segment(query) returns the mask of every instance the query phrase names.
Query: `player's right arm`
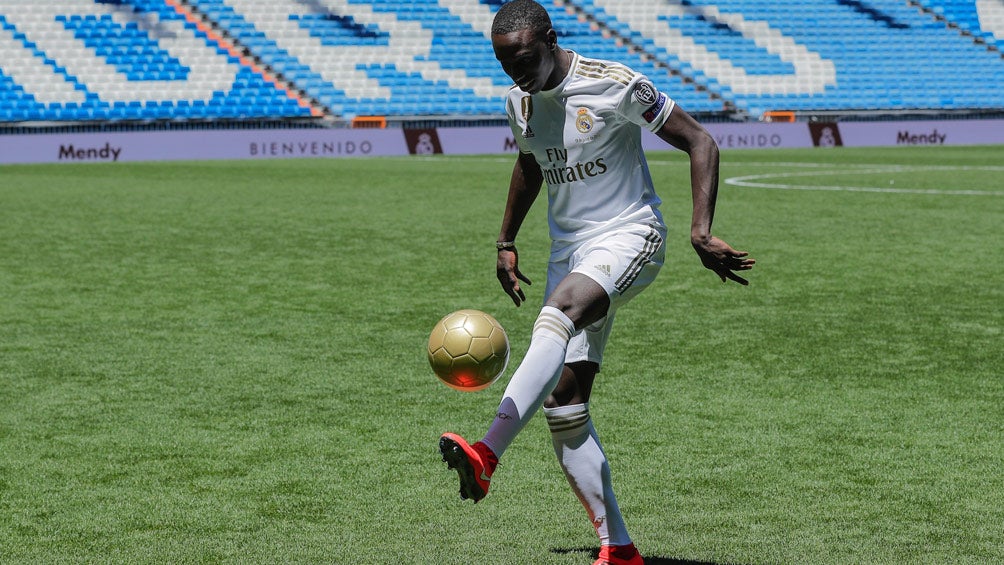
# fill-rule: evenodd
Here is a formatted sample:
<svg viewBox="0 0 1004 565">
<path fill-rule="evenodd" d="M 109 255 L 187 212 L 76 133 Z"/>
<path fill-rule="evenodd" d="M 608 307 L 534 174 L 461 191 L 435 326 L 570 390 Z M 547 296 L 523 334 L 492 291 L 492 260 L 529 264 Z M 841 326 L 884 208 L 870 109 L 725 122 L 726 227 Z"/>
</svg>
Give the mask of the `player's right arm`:
<svg viewBox="0 0 1004 565">
<path fill-rule="evenodd" d="M 512 172 L 507 200 L 498 242 L 514 242 L 521 226 L 537 196 L 543 183 L 543 174 L 533 154 L 520 152 L 518 156 Z M 518 264 L 518 253 L 514 245 L 500 248 L 497 255 L 497 276 L 503 289 L 518 307 L 526 299 L 520 284 L 520 280 L 530 286 L 531 281 L 520 272 Z"/>
</svg>

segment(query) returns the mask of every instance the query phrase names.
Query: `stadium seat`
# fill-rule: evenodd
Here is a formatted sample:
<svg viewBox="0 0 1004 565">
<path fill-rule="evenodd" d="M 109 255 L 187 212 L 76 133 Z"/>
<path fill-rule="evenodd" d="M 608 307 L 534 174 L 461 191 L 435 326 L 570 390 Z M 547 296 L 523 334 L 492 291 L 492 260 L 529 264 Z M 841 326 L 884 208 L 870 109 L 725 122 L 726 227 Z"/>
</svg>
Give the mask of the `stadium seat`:
<svg viewBox="0 0 1004 565">
<path fill-rule="evenodd" d="M 932 105 L 933 94 L 949 94 L 952 108 L 958 107 L 957 101 L 971 91 L 973 82 L 966 77 L 992 77 L 1003 64 L 1000 57 L 926 14 L 897 1 L 872 2 L 873 10 L 855 10 L 853 4 L 816 0 L 778 0 L 774 2 L 742 0 L 726 3 L 707 0 L 693 0 L 680 4 L 655 1 L 579 0 L 584 9 L 610 29 L 627 30 L 634 42 L 641 31 L 641 42 L 671 68 L 714 90 L 738 107 L 754 113 L 765 107 L 776 109 L 839 110 L 849 103 L 856 109 L 891 110 L 907 108 L 939 108 L 942 104 Z M 827 75 L 813 75 L 811 68 L 795 70 L 790 64 L 802 45 L 805 59 L 815 52 L 816 58 L 832 67 Z M 967 98 L 966 108 L 999 108 L 1004 106 L 1004 83 L 994 79 L 998 94 Z M 889 96 L 888 89 L 908 85 L 899 95 Z M 973 0 L 953 0 L 973 10 Z M 941 52 L 942 60 L 932 64 L 931 57 Z M 780 44 L 784 37 L 791 39 L 787 48 Z M 793 81 L 795 72 L 804 77 Z"/>
<path fill-rule="evenodd" d="M 311 3 L 294 0 L 187 0 L 183 3 L 214 25 L 200 27 L 176 11 L 173 0 L 53 0 L 0 8 L 0 121 L 63 120 L 69 121 L 305 118 L 312 110 L 287 96 L 287 87 L 319 102 L 331 115 L 347 118 L 359 115 L 470 115 L 501 119 L 504 97 L 511 84 L 494 59 L 489 42 L 491 20 L 500 3 L 477 0 L 334 0 Z M 876 0 L 866 3 L 825 0 L 755 0 L 666 2 L 662 0 L 545 0 L 562 45 L 588 56 L 621 61 L 645 74 L 690 112 L 740 111 L 753 115 L 772 109 L 805 111 L 1004 108 L 1004 59 L 987 45 L 1001 44 L 993 33 L 1004 25 L 979 11 L 974 0 L 917 0 L 922 9 L 894 0 Z M 275 74 L 287 83 L 281 85 L 267 78 Z"/>
<path fill-rule="evenodd" d="M 224 91 L 226 96 L 239 98 L 248 94 L 277 95 L 277 87 L 264 81 L 238 83 L 235 79 L 260 73 L 221 53 L 216 43 L 162 0 L 129 0 L 85 2 L 69 0 L 54 0 L 13 9 L 0 7 L 0 32 L 7 36 L 0 59 L 0 72 L 20 86 L 31 104 L 4 116 L 4 121 L 49 120 L 90 121 L 97 120 L 206 118 L 187 114 L 192 105 L 152 105 L 150 111 L 137 112 L 134 106 L 120 106 L 117 102 L 205 101 L 215 91 Z M 288 107 L 278 117 L 296 117 L 309 115 L 309 109 Z"/>
</svg>

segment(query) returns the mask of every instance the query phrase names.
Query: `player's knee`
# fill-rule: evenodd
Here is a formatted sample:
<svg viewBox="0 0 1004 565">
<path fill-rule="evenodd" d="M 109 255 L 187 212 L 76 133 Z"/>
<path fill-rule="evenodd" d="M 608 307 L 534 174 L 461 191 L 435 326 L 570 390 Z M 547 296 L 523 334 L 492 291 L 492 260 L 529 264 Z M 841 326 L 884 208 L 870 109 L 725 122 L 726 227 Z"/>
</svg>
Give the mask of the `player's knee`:
<svg viewBox="0 0 1004 565">
<path fill-rule="evenodd" d="M 591 391 L 593 381 L 598 370 L 598 364 L 590 362 L 578 362 L 564 366 L 562 373 L 555 388 L 545 400 L 544 404 L 545 408 L 554 408 L 588 402 Z"/>
<path fill-rule="evenodd" d="M 574 323 L 576 328 L 580 329 L 600 319 L 605 316 L 610 305 L 610 299 L 603 287 L 588 277 L 579 273 L 572 273 L 562 281 L 548 299 L 546 305 L 558 309 Z"/>
<path fill-rule="evenodd" d="M 609 298 L 604 295 L 593 301 L 572 301 L 548 300 L 547 305 L 559 310 L 572 321 L 576 329 L 581 329 L 603 318 L 606 314 L 609 308 Z"/>
<path fill-rule="evenodd" d="M 565 391 L 557 391 L 557 389 L 545 399 L 544 406 L 546 408 L 555 408 L 580 403 L 572 401 L 577 395 L 575 392 Z"/>
</svg>

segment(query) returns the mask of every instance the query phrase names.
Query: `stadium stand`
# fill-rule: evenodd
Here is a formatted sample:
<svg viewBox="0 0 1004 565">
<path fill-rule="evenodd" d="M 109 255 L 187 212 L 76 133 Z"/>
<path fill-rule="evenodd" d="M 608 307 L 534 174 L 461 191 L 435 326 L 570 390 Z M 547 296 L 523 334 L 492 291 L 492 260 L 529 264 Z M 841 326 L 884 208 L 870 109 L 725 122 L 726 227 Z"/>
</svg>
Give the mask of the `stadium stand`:
<svg viewBox="0 0 1004 565">
<path fill-rule="evenodd" d="M 499 118 L 509 79 L 500 71 L 489 46 L 490 24 L 500 0 L 51 0 L 29 3 L 18 0 L 0 0 L 0 122 L 126 122 L 351 119 L 359 116 Z M 545 0 L 563 45 L 590 56 L 621 61 L 646 74 L 690 112 L 754 120 L 770 109 L 802 112 L 942 110 L 965 111 L 1004 109 L 1004 59 L 1001 55 L 1004 9 L 997 0 L 755 0 Z"/>
<path fill-rule="evenodd" d="M 6 121 L 180 120 L 191 119 L 231 119 L 309 116 L 311 111 L 266 81 L 262 73 L 243 63 L 163 1 L 147 0 L 50 1 L 33 3 L 6 0 L 0 3 L 0 50 L 3 54 L 0 66 L 0 100 L 4 109 L 0 118 Z"/>
<path fill-rule="evenodd" d="M 588 11 L 611 27 L 625 29 L 646 49 L 700 83 L 720 92 L 738 108 L 756 116 L 769 109 L 802 110 L 872 110 L 1001 108 L 1004 104 L 1001 56 L 903 1 L 875 0 L 866 3 L 856 0 L 735 0 L 726 4 L 706 0 L 618 2 L 614 0 L 581 0 Z"/>
<path fill-rule="evenodd" d="M 918 0 L 918 4 L 939 17 L 943 18 L 952 26 L 986 44 L 993 45 L 999 49 L 1004 49 L 1004 3 L 993 0 Z"/>
</svg>

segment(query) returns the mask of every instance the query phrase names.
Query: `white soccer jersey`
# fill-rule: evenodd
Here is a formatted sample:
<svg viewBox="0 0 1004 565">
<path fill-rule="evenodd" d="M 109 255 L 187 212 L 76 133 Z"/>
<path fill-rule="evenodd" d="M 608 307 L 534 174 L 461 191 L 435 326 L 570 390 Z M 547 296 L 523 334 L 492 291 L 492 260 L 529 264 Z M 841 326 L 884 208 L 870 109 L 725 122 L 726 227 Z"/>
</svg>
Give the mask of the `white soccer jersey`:
<svg viewBox="0 0 1004 565">
<path fill-rule="evenodd" d="M 557 88 L 531 95 L 514 86 L 509 92 L 506 109 L 510 124 L 520 151 L 534 155 L 542 170 L 549 194 L 549 220 L 553 257 L 567 255 L 577 244 L 610 229 L 629 224 L 663 224 L 658 208 L 661 201 L 656 194 L 641 144 L 641 126 L 655 132 L 664 124 L 676 102 L 657 90 L 645 76 L 619 63 L 586 58 L 574 53 L 568 74 Z"/>
</svg>

